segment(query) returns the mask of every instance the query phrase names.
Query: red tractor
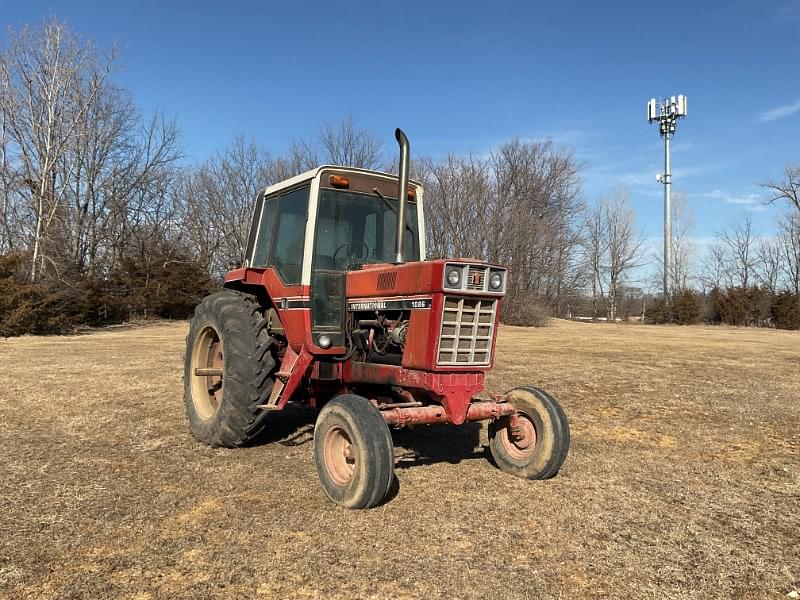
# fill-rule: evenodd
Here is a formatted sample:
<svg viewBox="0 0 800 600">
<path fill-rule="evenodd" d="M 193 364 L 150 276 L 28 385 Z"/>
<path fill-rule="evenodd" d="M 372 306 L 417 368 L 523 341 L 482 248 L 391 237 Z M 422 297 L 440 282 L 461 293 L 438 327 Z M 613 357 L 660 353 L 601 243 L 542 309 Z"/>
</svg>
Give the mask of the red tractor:
<svg viewBox="0 0 800 600">
<path fill-rule="evenodd" d="M 289 401 L 304 402 L 319 410 L 314 433 L 315 462 L 323 489 L 331 500 L 349 508 L 369 508 L 383 502 L 394 480 L 394 450 L 390 427 L 488 420 L 491 455 L 501 470 L 529 480 L 553 477 L 567 456 L 570 438 L 567 417 L 556 400 L 540 389 L 525 386 L 480 400 L 486 372 L 492 369 L 501 302 L 508 283 L 506 268 L 471 259 L 425 260 L 423 188 L 408 178 L 410 144 L 400 129 L 395 132 L 400 148 L 399 176 L 353 168 L 326 165 L 266 188 L 257 198 L 244 265 L 225 274 L 225 290 L 205 298 L 196 309 L 187 338 L 184 373 L 186 409 L 191 430 L 198 439 L 214 446 L 234 447 L 249 444 L 263 429 L 269 412 L 282 410 Z"/>
</svg>

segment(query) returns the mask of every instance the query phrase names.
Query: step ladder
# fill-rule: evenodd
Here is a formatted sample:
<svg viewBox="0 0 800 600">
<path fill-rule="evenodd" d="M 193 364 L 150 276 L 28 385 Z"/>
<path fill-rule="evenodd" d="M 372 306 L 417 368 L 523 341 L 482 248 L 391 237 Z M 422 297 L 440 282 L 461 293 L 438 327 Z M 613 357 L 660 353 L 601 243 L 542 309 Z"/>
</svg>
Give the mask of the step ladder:
<svg viewBox="0 0 800 600">
<path fill-rule="evenodd" d="M 304 346 L 298 354 L 288 345 L 279 369 L 275 376 L 275 382 L 269 398 L 265 404 L 259 405 L 261 409 L 269 411 L 281 410 L 294 392 L 310 366 L 313 358 Z"/>
</svg>

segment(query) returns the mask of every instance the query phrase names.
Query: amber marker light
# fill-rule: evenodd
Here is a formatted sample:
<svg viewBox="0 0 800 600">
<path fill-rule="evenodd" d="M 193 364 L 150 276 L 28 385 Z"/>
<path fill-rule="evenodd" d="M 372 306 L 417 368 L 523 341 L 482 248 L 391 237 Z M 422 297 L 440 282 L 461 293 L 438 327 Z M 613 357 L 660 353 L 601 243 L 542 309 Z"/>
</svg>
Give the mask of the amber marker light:
<svg viewBox="0 0 800 600">
<path fill-rule="evenodd" d="M 329 180 L 330 185 L 336 188 L 349 188 L 350 183 L 348 178 L 340 175 L 330 175 Z"/>
</svg>

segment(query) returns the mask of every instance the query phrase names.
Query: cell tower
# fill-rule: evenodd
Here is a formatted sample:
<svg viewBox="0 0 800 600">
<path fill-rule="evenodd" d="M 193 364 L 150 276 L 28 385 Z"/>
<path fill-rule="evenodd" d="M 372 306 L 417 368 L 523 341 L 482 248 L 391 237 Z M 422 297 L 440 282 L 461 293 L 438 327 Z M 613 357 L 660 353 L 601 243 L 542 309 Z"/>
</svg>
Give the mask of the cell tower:
<svg viewBox="0 0 800 600">
<path fill-rule="evenodd" d="M 664 184 L 664 257 L 663 294 L 666 302 L 670 301 L 672 287 L 671 282 L 671 182 L 670 159 L 670 138 L 675 135 L 677 119 L 687 116 L 687 97 L 683 94 L 659 101 L 652 97 L 647 103 L 648 123 L 658 122 L 660 135 L 664 140 L 664 174 L 656 174 L 657 181 Z"/>
</svg>

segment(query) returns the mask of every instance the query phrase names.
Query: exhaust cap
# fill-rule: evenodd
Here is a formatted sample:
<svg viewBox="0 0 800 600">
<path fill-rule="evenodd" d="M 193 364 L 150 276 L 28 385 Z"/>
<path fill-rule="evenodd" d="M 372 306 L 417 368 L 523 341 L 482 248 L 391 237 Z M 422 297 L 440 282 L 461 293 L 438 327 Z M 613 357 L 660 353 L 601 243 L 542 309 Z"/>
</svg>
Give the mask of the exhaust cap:
<svg viewBox="0 0 800 600">
<path fill-rule="evenodd" d="M 410 147 L 407 136 L 399 127 L 395 132 L 395 136 L 400 148 L 399 177 L 398 211 L 395 256 L 395 264 L 405 263 L 403 254 L 405 225 L 405 211 L 408 193 L 409 161 Z"/>
</svg>

